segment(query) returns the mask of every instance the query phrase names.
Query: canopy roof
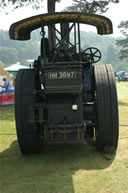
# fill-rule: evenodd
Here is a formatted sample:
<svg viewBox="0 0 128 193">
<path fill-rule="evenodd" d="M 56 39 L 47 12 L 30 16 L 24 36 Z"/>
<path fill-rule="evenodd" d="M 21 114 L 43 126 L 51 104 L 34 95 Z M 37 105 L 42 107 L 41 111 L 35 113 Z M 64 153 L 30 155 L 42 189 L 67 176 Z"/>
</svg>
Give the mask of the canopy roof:
<svg viewBox="0 0 128 193">
<path fill-rule="evenodd" d="M 14 64 L 3 69 L 10 72 L 13 71 L 17 71 L 21 69 L 28 69 L 29 67 L 22 65 L 20 65 L 21 64 L 17 63 L 15 64 Z"/>
<path fill-rule="evenodd" d="M 9 31 L 10 38 L 16 40 L 29 40 L 30 38 L 30 33 L 34 30 L 43 26 L 57 23 L 68 22 L 75 22 L 87 24 L 94 26 L 97 28 L 97 33 L 102 35 L 105 34 L 111 34 L 113 33 L 112 22 L 107 18 L 103 16 L 94 14 L 89 14 L 74 12 L 65 12 L 59 13 L 61 12 L 54 12 L 56 13 L 51 13 L 38 15 L 27 18 L 12 24 Z"/>
</svg>

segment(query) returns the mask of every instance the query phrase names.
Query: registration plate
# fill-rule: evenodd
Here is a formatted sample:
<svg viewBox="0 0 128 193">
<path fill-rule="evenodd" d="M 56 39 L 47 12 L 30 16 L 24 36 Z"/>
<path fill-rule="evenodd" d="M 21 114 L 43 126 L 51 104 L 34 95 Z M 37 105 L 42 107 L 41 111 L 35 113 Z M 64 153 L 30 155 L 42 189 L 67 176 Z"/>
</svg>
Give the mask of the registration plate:
<svg viewBox="0 0 128 193">
<path fill-rule="evenodd" d="M 66 71 L 62 72 L 49 72 L 48 74 L 48 78 L 51 79 L 69 79 L 76 78 L 76 72 L 74 71 L 67 72 L 69 71 Z"/>
</svg>

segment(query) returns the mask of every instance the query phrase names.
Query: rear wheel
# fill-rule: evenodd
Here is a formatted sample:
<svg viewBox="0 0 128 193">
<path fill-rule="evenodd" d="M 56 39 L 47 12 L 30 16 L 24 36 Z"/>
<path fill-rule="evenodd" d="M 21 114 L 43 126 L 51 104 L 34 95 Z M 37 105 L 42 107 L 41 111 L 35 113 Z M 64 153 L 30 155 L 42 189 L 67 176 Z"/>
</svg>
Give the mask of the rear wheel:
<svg viewBox="0 0 128 193">
<path fill-rule="evenodd" d="M 115 79 L 112 67 L 111 65 L 97 65 L 95 66 L 94 67 L 95 89 L 96 105 L 96 140 L 97 146 L 99 150 L 103 150 L 108 147 L 112 148 L 114 152 L 116 150 L 118 143 L 118 110 L 117 95 L 116 90 Z"/>
<path fill-rule="evenodd" d="M 15 111 L 16 127 L 18 140 L 21 151 L 21 152 L 25 154 L 30 153 L 39 153 L 41 150 L 42 143 L 41 130 L 39 125 L 30 123 L 29 120 L 29 109 L 31 105 L 35 102 L 35 98 L 33 94 L 33 91 L 36 87 L 34 72 L 34 70 L 29 70 L 31 69 L 27 70 L 19 70 L 17 74 L 16 80 L 15 97 Z"/>
</svg>

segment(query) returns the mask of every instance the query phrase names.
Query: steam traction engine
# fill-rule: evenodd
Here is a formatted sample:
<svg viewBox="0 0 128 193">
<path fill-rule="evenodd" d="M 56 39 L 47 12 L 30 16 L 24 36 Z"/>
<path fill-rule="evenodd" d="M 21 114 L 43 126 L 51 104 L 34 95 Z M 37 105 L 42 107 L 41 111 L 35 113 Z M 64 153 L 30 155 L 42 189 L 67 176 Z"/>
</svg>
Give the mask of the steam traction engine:
<svg viewBox="0 0 128 193">
<path fill-rule="evenodd" d="M 93 65 L 101 59 L 101 53 L 96 47 L 82 48 L 81 35 L 81 26 L 87 24 L 95 26 L 99 35 L 112 34 L 112 23 L 108 18 L 97 15 L 92 15 L 81 13 L 49 13 L 28 18 L 13 24 L 10 28 L 10 38 L 16 40 L 26 40 L 30 39 L 30 32 L 38 28 L 41 28 L 41 50 L 40 55 L 37 60 L 34 61 L 33 68 L 20 70 L 18 71 L 16 80 L 15 103 L 15 108 L 16 126 L 19 145 L 22 153 L 36 153 L 40 152 L 42 145 L 46 143 L 64 143 L 83 142 L 87 137 L 96 138 L 96 145 L 99 150 L 103 150 L 106 146 L 112 146 L 116 151 L 118 140 L 118 107 L 114 73 L 111 65 Z"/>
</svg>

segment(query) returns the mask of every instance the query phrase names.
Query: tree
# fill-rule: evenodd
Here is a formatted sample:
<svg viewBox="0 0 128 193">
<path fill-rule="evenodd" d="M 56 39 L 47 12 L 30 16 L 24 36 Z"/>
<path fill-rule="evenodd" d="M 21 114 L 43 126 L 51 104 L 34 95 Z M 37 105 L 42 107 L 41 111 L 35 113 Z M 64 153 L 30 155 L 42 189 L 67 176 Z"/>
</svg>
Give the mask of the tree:
<svg viewBox="0 0 128 193">
<path fill-rule="evenodd" d="M 4 68 L 5 66 L 5 65 L 1 60 L 0 62 L 0 68 Z"/>
<path fill-rule="evenodd" d="M 119 0 L 73 0 L 74 3 L 70 6 L 65 9 L 67 11 L 77 11 L 89 13 L 103 13 L 107 11 L 109 3 L 119 3 Z M 28 6 L 32 5 L 32 8 L 38 9 L 43 7 L 43 0 L 0 0 L 0 10 L 4 10 L 8 7 L 12 7 L 13 10 L 19 8 L 19 7 Z M 59 0 L 47 0 L 48 2 L 48 12 L 54 12 L 55 10 L 55 3 L 61 1 Z"/>
<path fill-rule="evenodd" d="M 7 8 L 12 8 L 12 10 L 22 7 L 27 6 L 32 6 L 33 9 L 38 9 L 43 7 L 43 0 L 0 0 L 0 10 L 5 10 Z M 48 7 L 48 12 L 55 12 L 55 4 L 56 2 L 60 2 L 60 0 L 47 0 L 48 4 L 47 9 Z M 7 10 L 6 13 L 8 13 Z"/>
<path fill-rule="evenodd" d="M 103 0 L 105 1 L 101 0 L 73 0 L 74 3 L 70 6 L 65 9 L 67 11 L 71 11 L 76 12 L 74 11 L 89 13 L 93 14 L 94 13 L 103 13 L 107 11 L 108 9 L 109 2 L 110 3 L 119 3 L 119 0 Z"/>
<path fill-rule="evenodd" d="M 16 62 L 18 58 L 17 59 L 18 54 L 16 49 L 14 48 L 8 48 L 2 47 L 4 48 L 0 48 L 0 60 L 5 64 L 11 64 Z"/>
<path fill-rule="evenodd" d="M 123 21 L 119 24 L 118 28 L 121 28 L 121 33 L 123 34 L 124 38 L 119 40 L 118 39 L 116 43 L 120 50 L 119 53 L 119 58 L 122 59 L 128 58 L 128 21 Z"/>
<path fill-rule="evenodd" d="M 106 63 L 108 64 L 112 64 L 113 66 L 114 67 L 115 67 L 117 60 L 117 55 L 115 50 L 113 46 L 111 44 L 109 47 L 108 45 L 107 54 Z"/>
<path fill-rule="evenodd" d="M 40 9 L 38 8 L 43 7 L 43 0 L 0 0 L 0 10 L 4 10 L 9 7 L 13 10 L 24 6 L 30 6 L 31 4 L 32 8 L 38 9 Z"/>
</svg>

